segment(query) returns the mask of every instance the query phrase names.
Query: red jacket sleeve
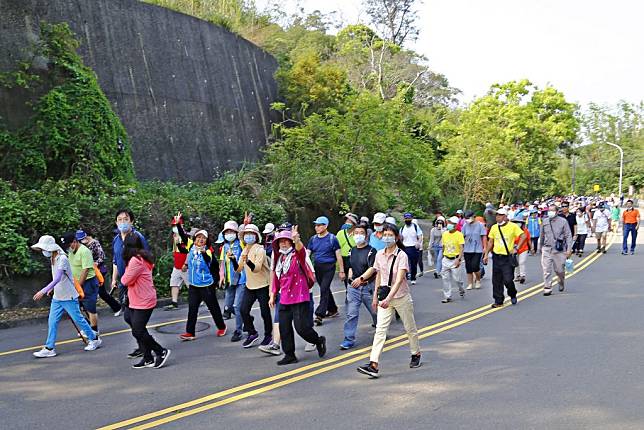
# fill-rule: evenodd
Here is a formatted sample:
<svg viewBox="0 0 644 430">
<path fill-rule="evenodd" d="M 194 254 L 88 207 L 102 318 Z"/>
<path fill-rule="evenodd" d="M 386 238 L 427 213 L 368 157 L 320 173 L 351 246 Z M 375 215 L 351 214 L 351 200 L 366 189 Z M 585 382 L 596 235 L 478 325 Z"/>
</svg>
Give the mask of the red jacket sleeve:
<svg viewBox="0 0 644 430">
<path fill-rule="evenodd" d="M 121 283 L 129 287 L 134 285 L 136 281 L 139 277 L 144 267 L 140 258 L 133 257 L 129 262 L 121 279 Z"/>
</svg>

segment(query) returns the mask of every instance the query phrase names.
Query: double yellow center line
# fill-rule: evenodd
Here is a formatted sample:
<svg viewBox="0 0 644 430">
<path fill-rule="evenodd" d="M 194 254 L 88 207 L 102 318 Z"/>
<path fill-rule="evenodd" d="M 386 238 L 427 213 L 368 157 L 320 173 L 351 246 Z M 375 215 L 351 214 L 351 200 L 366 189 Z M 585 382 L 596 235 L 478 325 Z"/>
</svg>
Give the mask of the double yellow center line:
<svg viewBox="0 0 644 430">
<path fill-rule="evenodd" d="M 176 405 L 99 428 L 98 430 L 111 430 L 129 428 L 141 430 L 155 427 L 244 399 L 310 378 L 359 361 L 368 359 L 371 347 L 365 347 L 328 359 L 282 373 L 218 392 Z M 424 339 L 458 327 L 505 308 L 490 308 L 489 304 L 426 327 L 419 330 L 419 339 Z M 567 278 L 573 276 L 586 268 L 603 254 L 591 254 L 579 262 L 577 268 L 571 273 L 567 274 Z M 384 351 L 388 351 L 408 344 L 407 334 L 387 340 Z M 540 293 L 543 286 L 542 282 L 518 293 L 517 297 L 520 302 Z M 607 248 L 612 245 L 612 239 Z"/>
</svg>

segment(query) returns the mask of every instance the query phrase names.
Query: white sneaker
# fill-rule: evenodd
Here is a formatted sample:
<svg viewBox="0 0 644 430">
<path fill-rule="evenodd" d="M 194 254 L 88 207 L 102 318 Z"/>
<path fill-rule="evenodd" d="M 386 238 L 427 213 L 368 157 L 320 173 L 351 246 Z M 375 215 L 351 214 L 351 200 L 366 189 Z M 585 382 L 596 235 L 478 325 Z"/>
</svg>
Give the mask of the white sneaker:
<svg viewBox="0 0 644 430">
<path fill-rule="evenodd" d="M 84 350 L 87 351 L 93 351 L 99 348 L 102 344 L 102 340 L 99 338 L 98 338 L 95 340 L 89 341 L 88 345 L 84 347 Z"/>
<path fill-rule="evenodd" d="M 473 287 L 472 284 L 468 284 L 466 288 L 466 290 L 472 290 Z"/>
<path fill-rule="evenodd" d="M 412 280 L 411 283 L 411 285 L 416 285 L 416 281 L 414 280 Z"/>
<path fill-rule="evenodd" d="M 46 358 L 55 357 L 57 354 L 55 350 L 55 349 L 50 350 L 44 347 L 41 350 L 33 353 L 33 356 L 37 358 Z"/>
<path fill-rule="evenodd" d="M 307 343 L 304 349 L 306 353 L 307 352 L 312 352 L 317 350 L 317 346 L 315 344 L 311 343 Z"/>
<path fill-rule="evenodd" d="M 480 281 L 476 281 L 474 285 L 475 290 L 476 289 L 480 289 L 481 288 L 481 284 Z"/>
<path fill-rule="evenodd" d="M 122 315 L 122 309 L 120 309 L 120 310 L 114 313 L 114 317 L 118 317 Z"/>
<path fill-rule="evenodd" d="M 278 356 L 282 354 L 280 345 L 278 344 L 272 343 L 269 345 L 265 345 L 259 346 L 259 350 L 265 353 L 273 355 Z"/>
</svg>

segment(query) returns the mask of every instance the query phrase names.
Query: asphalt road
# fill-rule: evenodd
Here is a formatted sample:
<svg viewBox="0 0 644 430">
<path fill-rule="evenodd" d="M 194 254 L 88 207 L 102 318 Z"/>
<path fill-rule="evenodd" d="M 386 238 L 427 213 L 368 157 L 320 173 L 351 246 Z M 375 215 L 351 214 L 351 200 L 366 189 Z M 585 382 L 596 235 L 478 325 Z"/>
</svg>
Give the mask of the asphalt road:
<svg viewBox="0 0 644 430">
<path fill-rule="evenodd" d="M 409 353 L 401 323 L 391 325 L 388 349 L 381 358 L 381 378 L 372 381 L 354 370 L 366 361 L 373 333 L 365 311 L 362 316 L 356 349 L 344 352 L 337 348 L 342 339 L 343 318 L 329 320 L 319 331 L 328 338 L 329 354 L 321 361 L 315 353 L 304 353 L 301 339 L 298 344 L 299 364 L 285 368 L 274 365 L 278 358 L 265 355 L 255 349 L 245 350 L 227 338 L 216 338 L 210 318 L 199 319 L 211 325 L 194 342 L 181 343 L 175 334 L 152 332 L 159 342 L 174 351 L 168 365 L 162 369 L 132 369 L 126 355 L 136 344 L 120 319 L 109 317 L 101 319 L 104 346 L 96 352 L 84 352 L 79 341 L 58 344 L 58 358 L 35 360 L 30 353 L 45 341 L 46 324 L 0 330 L 0 428 L 17 429 L 153 428 L 224 429 L 262 428 L 267 429 L 390 428 L 489 429 L 640 429 L 644 428 L 644 365 L 640 359 L 644 354 L 644 294 L 642 278 L 642 254 L 621 257 L 617 243 L 604 255 L 590 254 L 579 262 L 563 293 L 542 297 L 539 257 L 528 258 L 528 279 L 518 305 L 490 311 L 491 291 L 489 275 L 484 279 L 483 289 L 471 291 L 449 304 L 441 304 L 441 281 L 427 273 L 413 289 L 416 319 L 420 331 L 424 365 L 418 369 L 408 369 Z M 151 324 L 184 319 L 187 308 L 172 312 L 155 311 Z M 73 339 L 74 332 L 69 321 L 60 322 L 59 340 Z M 183 321 L 158 327 L 165 332 L 183 332 Z M 334 295 L 343 305 L 344 291 Z"/>
</svg>

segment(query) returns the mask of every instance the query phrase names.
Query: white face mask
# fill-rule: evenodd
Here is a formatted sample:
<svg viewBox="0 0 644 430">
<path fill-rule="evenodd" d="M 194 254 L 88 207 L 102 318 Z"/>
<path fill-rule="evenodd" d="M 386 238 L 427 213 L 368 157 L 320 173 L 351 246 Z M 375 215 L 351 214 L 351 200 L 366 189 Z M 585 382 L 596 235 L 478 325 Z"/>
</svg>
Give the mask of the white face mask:
<svg viewBox="0 0 644 430">
<path fill-rule="evenodd" d="M 557 212 L 555 211 L 548 211 L 548 217 L 550 218 L 554 218 L 556 216 Z"/>
<path fill-rule="evenodd" d="M 354 235 L 354 237 L 356 244 L 362 244 L 365 242 L 366 236 L 361 234 L 359 235 Z"/>
<path fill-rule="evenodd" d="M 280 253 L 284 255 L 286 255 L 290 253 L 293 249 L 292 247 L 287 248 L 289 249 L 284 249 L 280 248 Z"/>
<path fill-rule="evenodd" d="M 228 233 L 224 235 L 225 240 L 229 242 L 233 242 L 236 239 L 237 235 L 233 233 Z"/>
<path fill-rule="evenodd" d="M 52 256 L 52 252 L 43 250 L 42 253 L 45 257 L 50 258 Z"/>
<path fill-rule="evenodd" d="M 474 223 L 475 219 L 476 218 L 469 218 L 468 221 L 470 223 Z"/>
<path fill-rule="evenodd" d="M 384 227 L 385 226 L 374 226 L 374 230 L 377 232 L 382 232 L 382 231 Z"/>
<path fill-rule="evenodd" d="M 499 220 L 498 225 L 502 226 L 506 224 L 507 220 L 502 220 L 504 221 L 500 221 Z"/>
</svg>

